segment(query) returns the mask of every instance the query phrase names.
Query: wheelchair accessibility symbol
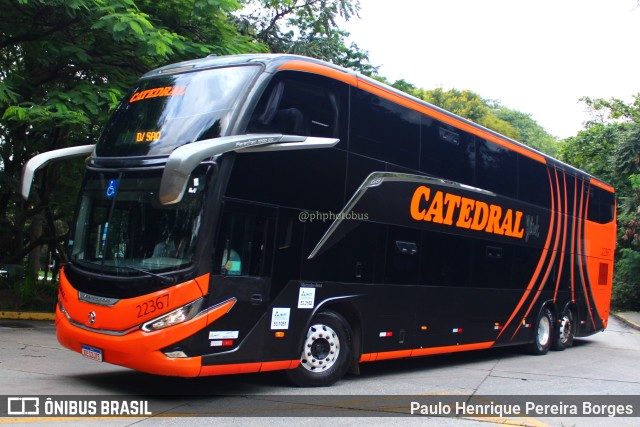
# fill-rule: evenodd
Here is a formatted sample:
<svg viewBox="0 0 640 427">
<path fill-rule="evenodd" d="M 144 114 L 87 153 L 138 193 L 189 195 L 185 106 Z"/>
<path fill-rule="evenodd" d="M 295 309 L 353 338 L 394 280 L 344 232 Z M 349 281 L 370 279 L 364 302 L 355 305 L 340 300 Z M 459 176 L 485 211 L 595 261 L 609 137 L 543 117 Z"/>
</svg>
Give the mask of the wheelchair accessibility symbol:
<svg viewBox="0 0 640 427">
<path fill-rule="evenodd" d="M 117 190 L 119 182 L 119 180 L 110 180 L 109 179 L 108 184 L 106 191 L 106 198 L 108 199 L 112 199 L 115 197 Z"/>
</svg>

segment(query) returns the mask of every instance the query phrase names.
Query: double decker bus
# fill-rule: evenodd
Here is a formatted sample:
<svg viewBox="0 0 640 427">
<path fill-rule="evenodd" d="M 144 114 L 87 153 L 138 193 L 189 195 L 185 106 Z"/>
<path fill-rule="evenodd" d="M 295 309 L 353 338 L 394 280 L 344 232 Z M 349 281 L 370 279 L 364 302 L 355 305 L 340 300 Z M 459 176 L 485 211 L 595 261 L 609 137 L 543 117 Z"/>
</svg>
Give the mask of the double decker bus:
<svg viewBox="0 0 640 427">
<path fill-rule="evenodd" d="M 90 358 L 154 374 L 189 377 L 284 370 L 294 383 L 304 386 L 329 386 L 364 362 L 520 345 L 535 355 L 570 347 L 574 339 L 604 330 L 608 322 L 616 228 L 615 189 L 598 179 L 499 134 L 366 77 L 321 61 L 292 55 L 245 55 L 207 58 L 166 66 L 145 74 L 117 108 L 96 144 L 53 151 L 34 157 L 24 168 L 22 193 L 27 199 L 35 170 L 52 160 L 89 155 L 68 246 L 68 260 L 61 273 L 56 317 L 57 337 L 61 344 Z"/>
</svg>

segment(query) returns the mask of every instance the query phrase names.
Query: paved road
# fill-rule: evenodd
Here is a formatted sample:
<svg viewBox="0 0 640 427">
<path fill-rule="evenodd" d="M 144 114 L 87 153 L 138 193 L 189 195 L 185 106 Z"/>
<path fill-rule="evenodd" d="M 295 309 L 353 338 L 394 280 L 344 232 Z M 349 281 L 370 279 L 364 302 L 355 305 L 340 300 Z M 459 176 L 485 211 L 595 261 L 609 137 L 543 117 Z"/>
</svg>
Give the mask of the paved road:
<svg viewBox="0 0 640 427">
<path fill-rule="evenodd" d="M 362 407 L 374 409 L 366 415 L 384 415 L 391 411 L 404 411 L 405 401 L 396 399 L 398 395 L 577 395 L 640 395 L 640 332 L 611 319 L 607 332 L 576 341 L 574 348 L 540 357 L 524 355 L 513 349 L 500 349 L 427 358 L 362 364 L 361 376 L 349 376 L 331 388 L 303 389 L 291 387 L 279 373 L 188 379 L 156 377 L 115 366 L 93 362 L 63 348 L 56 342 L 53 322 L 0 320 L 0 395 L 74 395 L 91 396 L 138 395 L 149 396 L 168 395 L 164 398 L 152 398 L 155 416 L 136 418 L 75 419 L 62 417 L 47 420 L 46 425 L 154 426 L 185 425 L 254 425 L 263 427 L 290 424 L 315 426 L 319 423 L 330 423 L 334 425 L 421 425 L 484 426 L 491 425 L 568 426 L 640 426 L 640 418 L 610 418 L 532 417 L 506 416 L 502 418 L 393 418 L 371 417 L 364 419 L 350 417 L 314 419 L 307 415 L 320 414 L 342 416 L 344 407 Z M 250 413 L 255 418 L 214 418 L 222 413 Z M 21 418 L 19 425 L 43 425 L 43 419 Z M 207 414 L 207 418 L 176 417 L 185 414 Z M 19 419 L 0 419 L 0 424 L 16 423 Z M 276 414 L 267 418 L 256 417 Z"/>
</svg>

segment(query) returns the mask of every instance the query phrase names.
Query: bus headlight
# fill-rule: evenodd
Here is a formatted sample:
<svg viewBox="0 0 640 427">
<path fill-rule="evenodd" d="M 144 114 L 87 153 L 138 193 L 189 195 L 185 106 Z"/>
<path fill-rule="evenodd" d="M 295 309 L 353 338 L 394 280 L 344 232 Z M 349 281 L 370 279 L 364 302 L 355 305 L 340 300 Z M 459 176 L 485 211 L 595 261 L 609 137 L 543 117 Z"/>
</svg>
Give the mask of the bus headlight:
<svg viewBox="0 0 640 427">
<path fill-rule="evenodd" d="M 68 320 L 71 320 L 71 318 L 69 314 L 67 312 L 61 301 L 59 301 L 58 304 L 60 310 L 65 316 Z"/>
<path fill-rule="evenodd" d="M 203 298 L 199 298 L 199 299 L 159 317 L 147 322 L 142 325 L 141 329 L 147 332 L 152 332 L 185 322 L 195 317 L 200 311 L 203 302 Z"/>
</svg>

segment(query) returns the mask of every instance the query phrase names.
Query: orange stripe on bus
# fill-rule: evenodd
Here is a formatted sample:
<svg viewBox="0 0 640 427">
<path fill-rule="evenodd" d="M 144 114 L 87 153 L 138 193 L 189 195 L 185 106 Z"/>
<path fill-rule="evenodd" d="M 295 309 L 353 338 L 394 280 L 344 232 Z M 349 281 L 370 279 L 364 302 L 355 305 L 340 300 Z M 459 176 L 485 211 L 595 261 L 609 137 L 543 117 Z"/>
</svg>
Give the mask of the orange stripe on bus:
<svg viewBox="0 0 640 427">
<path fill-rule="evenodd" d="M 300 359 L 295 360 L 288 360 L 267 362 L 263 362 L 259 372 L 282 370 L 294 369 L 298 367 L 300 363 Z"/>
<path fill-rule="evenodd" d="M 385 360 L 401 358 L 407 358 L 412 356 L 412 350 L 400 350 L 398 351 L 390 351 L 378 353 L 375 360 L 379 361 L 381 360 Z"/>
<path fill-rule="evenodd" d="M 205 274 L 205 275 L 198 277 L 194 279 L 197 284 L 199 287 L 202 293 L 202 295 L 207 295 L 209 292 L 210 277 L 210 273 Z"/>
<path fill-rule="evenodd" d="M 328 66 L 311 62 L 299 60 L 294 60 L 281 65 L 277 70 L 290 70 L 303 71 L 321 75 L 340 81 L 344 82 L 352 86 L 357 86 L 357 76 Z"/>
<path fill-rule="evenodd" d="M 544 262 L 548 253 L 551 237 L 553 233 L 554 217 L 552 208 L 551 220 L 545 244 L 542 253 L 535 271 L 525 291 L 518 304 L 501 330 L 496 340 L 501 336 L 513 320 L 526 300 L 529 296 L 537 280 L 544 265 Z M 552 197 L 552 205 L 553 203 L 553 195 Z M 517 333 L 519 327 L 516 330 Z"/>
<path fill-rule="evenodd" d="M 579 271 L 583 289 L 589 315 L 593 328 L 596 328 L 592 310 L 589 299 L 589 292 L 587 288 L 587 274 L 584 270 L 585 266 L 583 263 L 579 263 L 578 269 Z M 583 206 L 584 204 L 584 216 L 586 216 L 590 197 L 590 190 L 587 194 L 586 200 L 583 204 L 584 191 L 585 184 L 583 180 L 582 186 L 579 225 L 581 235 L 582 235 L 585 227 L 585 220 L 583 216 Z M 581 261 L 584 254 L 582 252 L 584 241 L 580 238 L 577 250 L 577 255 Z M 580 244 L 580 240 L 582 240 L 582 244 Z"/>
<path fill-rule="evenodd" d="M 413 357 L 417 357 L 441 354 L 475 350 L 481 350 L 490 348 L 495 342 L 481 342 L 483 343 L 478 343 L 427 348 L 405 350 L 363 354 L 360 359 L 360 363 L 394 359 Z"/>
<path fill-rule="evenodd" d="M 523 317 L 525 320 L 530 313 L 541 294 L 542 291 L 547 282 L 557 255 L 557 249 L 559 242 L 559 236 L 560 218 L 558 214 L 558 224 L 555 224 L 556 209 L 555 204 L 556 195 L 554 193 L 553 184 L 553 180 L 549 171 L 547 169 L 551 195 L 551 222 L 545 248 L 549 248 L 551 238 L 554 227 L 556 228 L 556 235 L 552 257 L 549 261 L 543 278 L 540 282 L 538 289 L 532 301 Z M 516 335 L 522 327 L 522 323 L 518 323 L 518 325 L 510 339 L 514 339 Z M 546 259 L 546 254 L 548 251 L 547 249 L 542 259 Z"/>
<path fill-rule="evenodd" d="M 574 198 L 573 215 L 572 236 L 571 249 L 572 263 L 570 273 L 571 271 L 571 278 L 572 300 L 575 301 L 575 275 L 576 247 L 576 233 L 578 212 L 577 211 L 578 187 L 578 180 L 577 175 L 574 179 Z"/>
<path fill-rule="evenodd" d="M 269 371 L 295 369 L 299 364 L 301 360 L 289 360 L 265 362 L 260 362 L 240 363 L 234 364 L 212 365 L 202 366 L 200 373 L 200 376 L 233 375 L 238 374 L 264 372 Z"/>
<path fill-rule="evenodd" d="M 590 184 L 612 193 L 615 193 L 615 188 L 594 178 L 590 178 Z"/>
<path fill-rule="evenodd" d="M 553 299 L 556 303 L 557 296 L 559 289 L 561 279 L 563 275 L 563 268 L 565 256 L 566 244 L 567 237 L 568 209 L 567 184 L 566 178 L 566 174 L 563 170 L 562 174 L 564 186 L 564 210 L 563 215 L 564 219 L 563 223 L 562 232 L 563 237 L 562 241 L 562 245 L 560 262 L 558 271 L 558 275 Z M 556 175 L 557 177 L 557 170 Z"/>
<path fill-rule="evenodd" d="M 259 372 L 263 362 L 255 362 L 253 363 L 230 364 L 220 365 L 202 366 L 200 373 L 200 377 L 201 376 L 230 375 L 248 373 L 252 373 Z"/>
<path fill-rule="evenodd" d="M 323 65 L 300 60 L 293 60 L 280 66 L 277 70 L 292 70 L 303 71 L 321 75 L 344 82 L 352 86 L 357 87 L 371 93 L 382 97 L 391 101 L 427 115 L 443 122 L 451 125 L 497 144 L 541 163 L 546 164 L 546 160 L 544 156 L 525 147 L 502 138 L 492 133 L 476 127 L 470 124 L 421 103 L 415 100 L 402 96 L 372 82 L 369 82 L 349 73 Z"/>
</svg>

